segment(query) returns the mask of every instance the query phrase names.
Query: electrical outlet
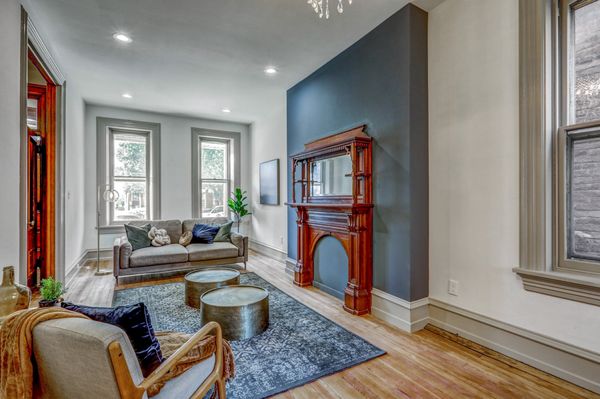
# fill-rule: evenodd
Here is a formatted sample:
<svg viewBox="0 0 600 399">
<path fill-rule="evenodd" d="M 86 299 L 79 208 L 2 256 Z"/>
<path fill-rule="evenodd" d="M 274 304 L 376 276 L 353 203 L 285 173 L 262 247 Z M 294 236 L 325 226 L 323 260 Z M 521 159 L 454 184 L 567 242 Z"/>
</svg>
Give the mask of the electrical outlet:
<svg viewBox="0 0 600 399">
<path fill-rule="evenodd" d="M 449 279 L 448 282 L 448 294 L 456 296 L 458 296 L 459 289 L 459 285 L 458 281 L 451 279 Z"/>
</svg>

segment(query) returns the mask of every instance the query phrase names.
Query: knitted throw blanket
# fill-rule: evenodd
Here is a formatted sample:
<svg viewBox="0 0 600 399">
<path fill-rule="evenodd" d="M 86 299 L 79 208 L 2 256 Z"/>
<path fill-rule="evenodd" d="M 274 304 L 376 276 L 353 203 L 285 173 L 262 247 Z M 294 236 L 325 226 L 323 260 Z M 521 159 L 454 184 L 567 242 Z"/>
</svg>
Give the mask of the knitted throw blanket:
<svg viewBox="0 0 600 399">
<path fill-rule="evenodd" d="M 45 321 L 69 317 L 88 318 L 84 315 L 57 307 L 29 309 L 16 312 L 7 317 L 2 323 L 0 330 L 0 398 L 27 399 L 32 398 L 33 386 L 32 343 L 32 333 L 35 326 Z"/>
</svg>

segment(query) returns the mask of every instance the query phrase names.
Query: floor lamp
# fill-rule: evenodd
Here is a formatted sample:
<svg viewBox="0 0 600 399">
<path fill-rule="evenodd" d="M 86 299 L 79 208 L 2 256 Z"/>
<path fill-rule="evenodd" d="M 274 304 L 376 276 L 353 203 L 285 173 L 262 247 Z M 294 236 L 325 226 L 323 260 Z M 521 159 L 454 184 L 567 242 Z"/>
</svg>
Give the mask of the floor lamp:
<svg viewBox="0 0 600 399">
<path fill-rule="evenodd" d="M 111 271 L 103 270 L 102 272 L 100 269 L 100 232 L 101 204 L 103 205 L 113 203 L 117 201 L 119 197 L 119 194 L 116 190 L 112 189 L 110 185 L 103 186 L 105 187 L 99 186 L 97 188 L 97 226 L 96 224 L 97 232 L 97 262 L 95 275 L 98 276 L 107 275 L 111 273 Z"/>
</svg>

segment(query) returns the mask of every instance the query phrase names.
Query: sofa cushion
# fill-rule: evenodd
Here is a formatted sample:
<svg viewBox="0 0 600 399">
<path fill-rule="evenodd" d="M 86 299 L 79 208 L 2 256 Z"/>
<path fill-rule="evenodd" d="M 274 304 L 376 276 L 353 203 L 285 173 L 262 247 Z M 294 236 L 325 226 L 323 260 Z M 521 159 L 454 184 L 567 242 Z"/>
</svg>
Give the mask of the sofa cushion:
<svg viewBox="0 0 600 399">
<path fill-rule="evenodd" d="M 238 256 L 238 248 L 234 245 L 228 242 L 215 242 L 211 244 L 191 244 L 186 248 L 189 253 L 189 261 L 199 261 L 217 259 L 230 258 Z"/>
<path fill-rule="evenodd" d="M 182 224 L 180 220 L 167 220 L 163 221 L 159 220 L 157 221 L 135 221 L 128 223 L 131 225 L 140 226 L 148 223 L 152 226 L 158 229 L 165 229 L 170 237 L 172 243 L 178 243 L 182 232 Z"/>
<path fill-rule="evenodd" d="M 229 220 L 225 217 L 211 217 L 207 218 L 203 218 L 191 219 L 184 220 L 182 224 L 183 232 L 188 231 L 192 231 L 194 226 L 197 224 L 220 225 L 227 223 Z"/>
<path fill-rule="evenodd" d="M 178 244 L 171 244 L 160 247 L 153 247 L 143 248 L 133 252 L 130 257 L 130 267 L 141 267 L 162 264 L 185 263 L 188 259 L 188 253 L 185 247 Z"/>
</svg>

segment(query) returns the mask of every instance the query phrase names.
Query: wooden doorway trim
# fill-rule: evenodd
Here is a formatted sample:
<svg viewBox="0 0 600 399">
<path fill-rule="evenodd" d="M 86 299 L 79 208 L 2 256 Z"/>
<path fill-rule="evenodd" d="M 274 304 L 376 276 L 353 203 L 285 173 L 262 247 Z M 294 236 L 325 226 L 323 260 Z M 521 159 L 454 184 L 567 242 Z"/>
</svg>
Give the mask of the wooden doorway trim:
<svg viewBox="0 0 600 399">
<path fill-rule="evenodd" d="M 21 175 L 20 184 L 20 201 L 19 216 L 20 220 L 19 271 L 19 282 L 25 285 L 27 278 L 27 234 L 28 204 L 27 200 L 28 172 L 27 157 L 28 145 L 26 133 L 27 129 L 27 69 L 30 51 L 34 56 L 37 65 L 45 78 L 49 78 L 54 86 L 51 97 L 56 111 L 53 115 L 54 147 L 54 158 L 51 163 L 54 175 L 52 179 L 54 190 L 51 196 L 54 203 L 54 216 L 53 231 L 54 243 L 50 246 L 54 252 L 54 277 L 61 281 L 65 282 L 65 265 L 64 261 L 65 245 L 65 225 L 64 221 L 65 209 L 65 128 L 64 121 L 66 81 L 64 77 L 31 20 L 25 8 L 21 7 L 21 51 L 20 55 L 21 63 L 21 95 L 20 164 Z"/>
</svg>

